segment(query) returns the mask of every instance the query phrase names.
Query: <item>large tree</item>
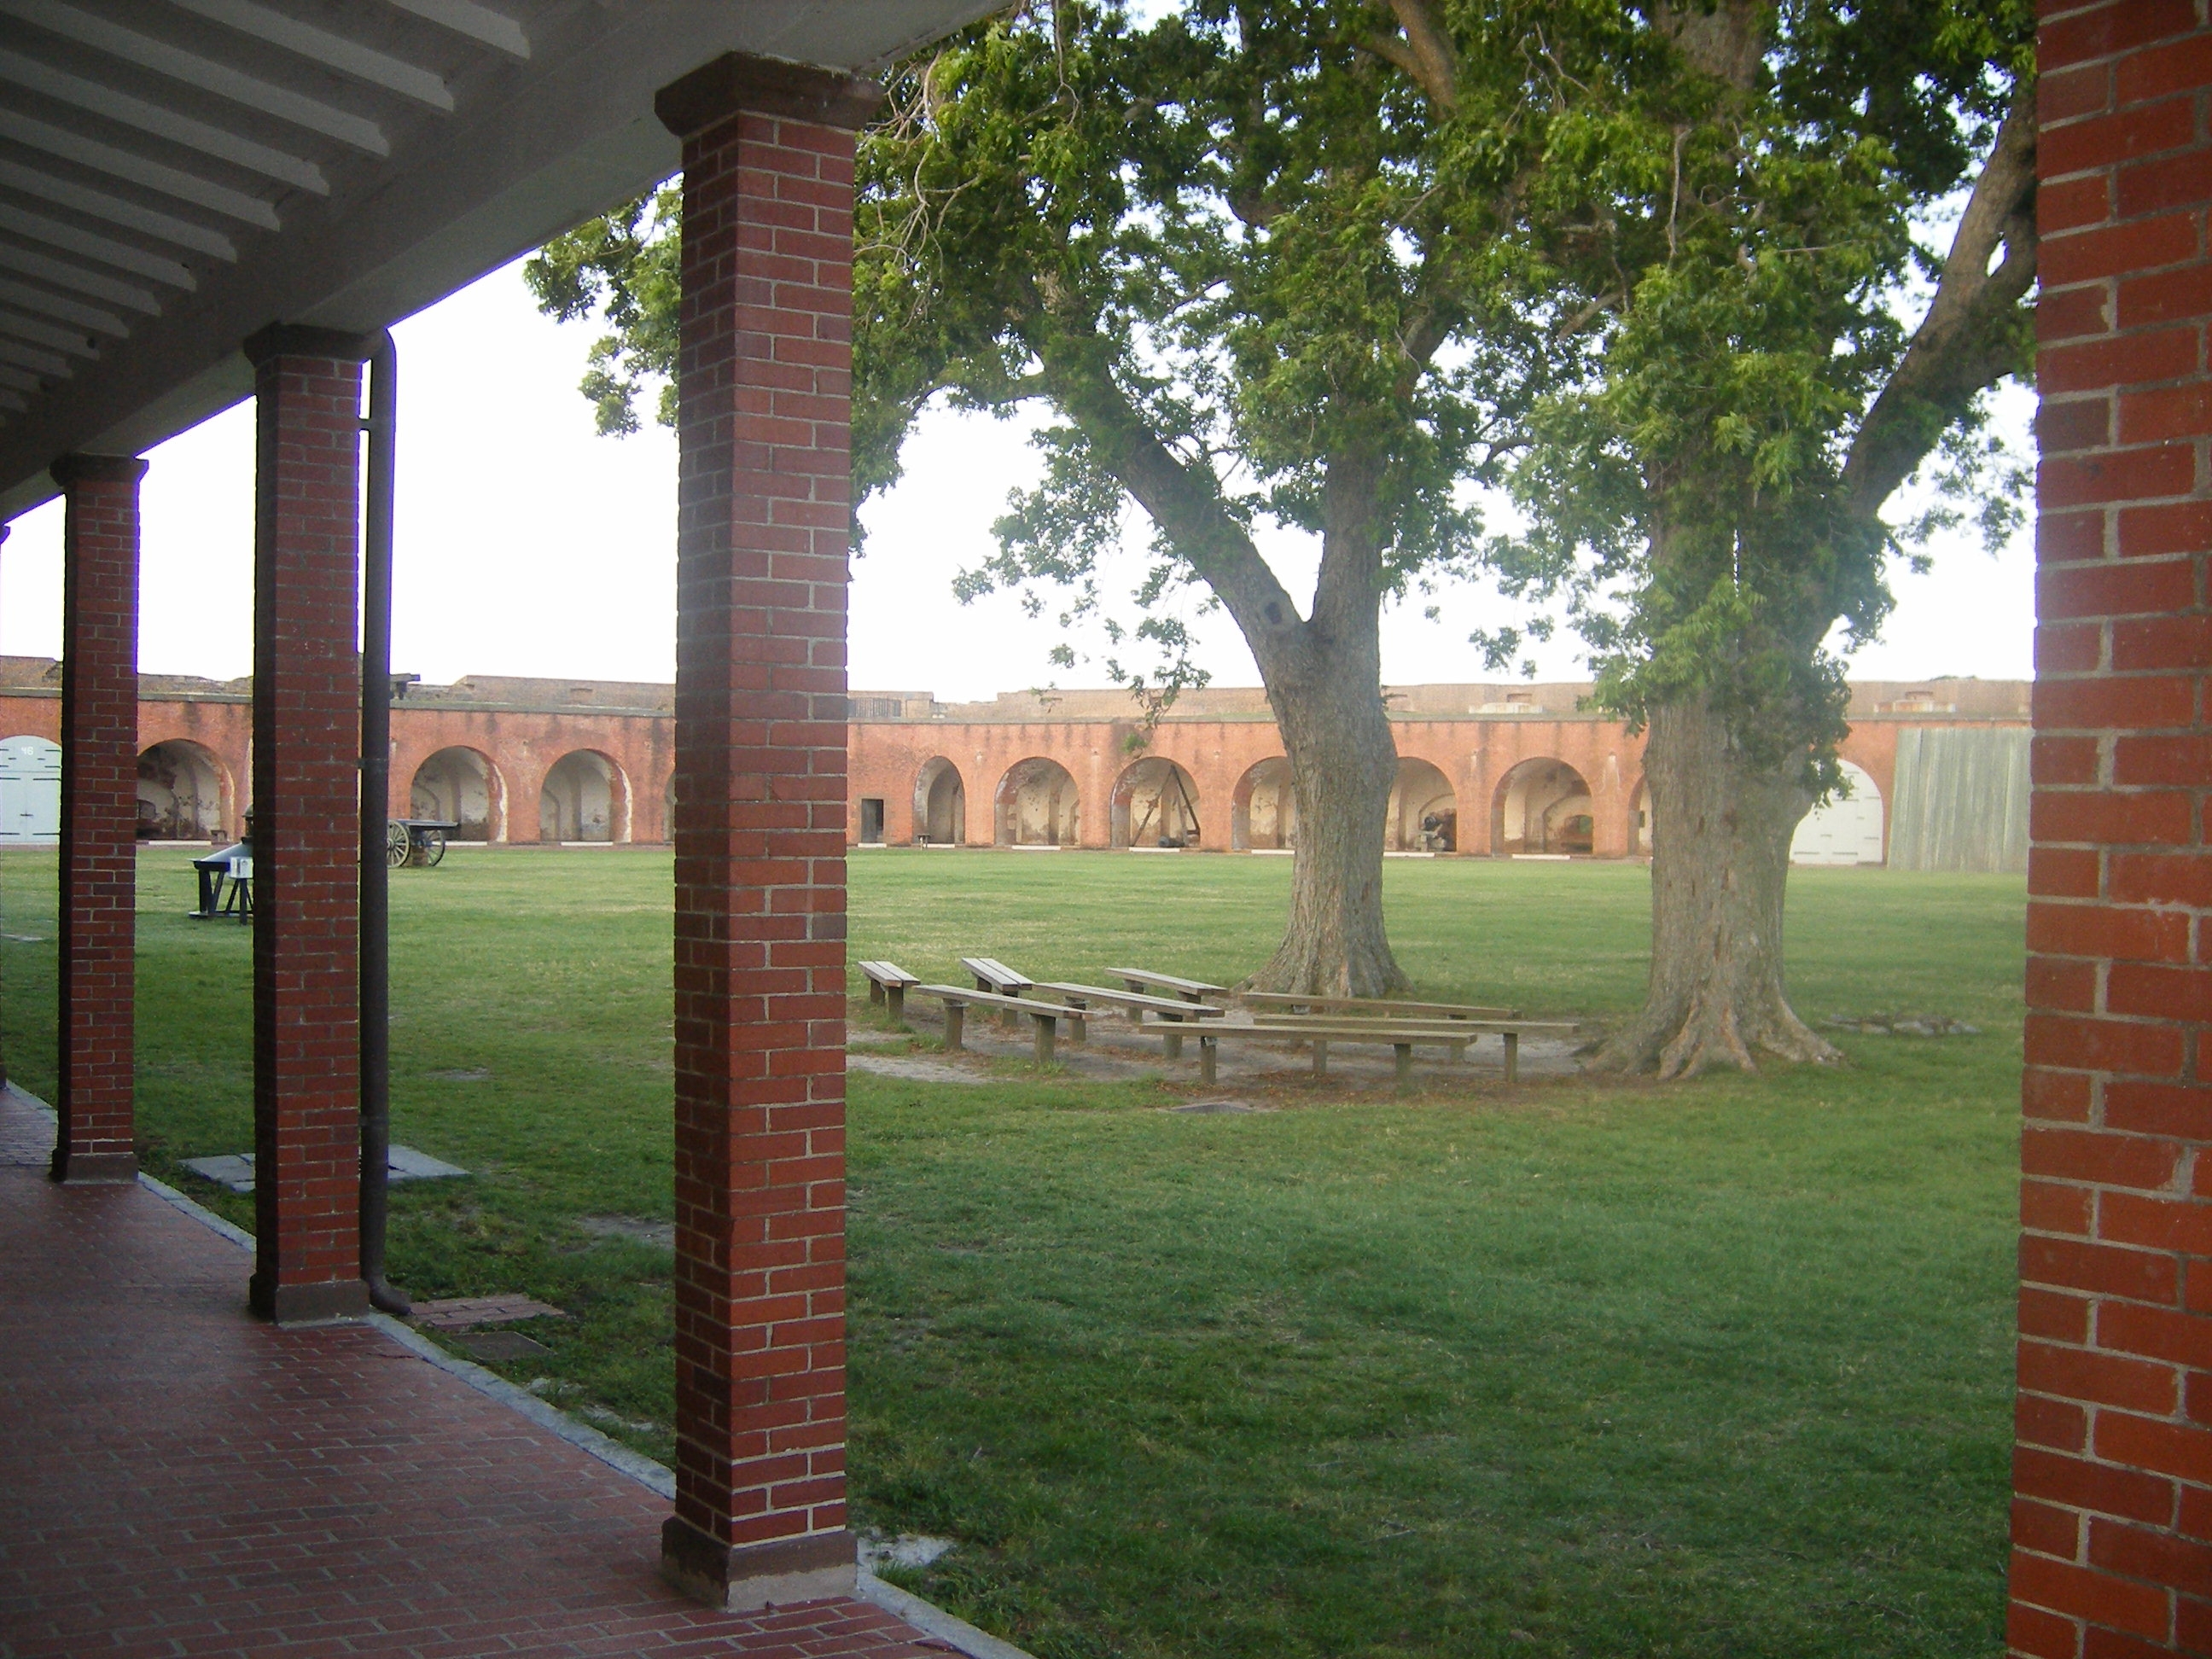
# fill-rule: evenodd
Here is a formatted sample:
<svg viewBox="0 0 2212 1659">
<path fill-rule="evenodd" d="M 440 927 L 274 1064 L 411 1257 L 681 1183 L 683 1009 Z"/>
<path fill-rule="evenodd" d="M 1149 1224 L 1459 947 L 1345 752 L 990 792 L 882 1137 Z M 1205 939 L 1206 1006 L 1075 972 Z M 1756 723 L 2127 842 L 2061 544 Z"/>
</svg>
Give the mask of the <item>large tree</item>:
<svg viewBox="0 0 2212 1659">
<path fill-rule="evenodd" d="M 1533 525 L 1504 562 L 1532 587 L 1565 583 L 1598 660 L 1600 703 L 1644 724 L 1653 833 L 1653 961 L 1645 1008 L 1601 1051 L 1599 1064 L 1674 1077 L 1767 1054 L 1802 1061 L 1837 1058 L 1789 1006 L 1782 976 L 1784 898 L 1793 831 L 1816 799 L 1840 786 L 1835 746 L 1845 730 L 1844 659 L 1887 615 L 1888 560 L 1922 556 L 1884 514 L 1902 482 L 1931 459 L 1953 500 L 1978 497 L 1992 534 L 2017 520 L 2014 477 L 1982 440 L 1989 389 L 2029 369 L 2035 252 L 2032 21 L 2025 7 L 1905 0 L 1723 0 L 1700 6 L 1650 0 L 1639 67 L 1559 124 L 1553 143 L 1581 162 L 1546 174 L 1559 192 L 1537 210 L 1555 281 L 1589 307 L 1595 342 L 1587 379 L 1539 402 L 1510 484 Z M 1915 225 L 1963 190 L 1966 199 L 1946 246 L 1916 240 Z"/>
<path fill-rule="evenodd" d="M 898 69 L 884 119 L 862 140 L 856 286 L 855 478 L 865 495 L 896 479 L 899 440 L 933 398 L 969 409 L 1045 410 L 1043 482 L 1016 500 L 969 587 L 1063 584 L 1074 614 L 1100 604 L 1101 572 L 1133 501 L 1152 526 L 1154 557 L 1139 605 L 1192 587 L 1235 620 L 1255 659 L 1290 760 L 1298 823 L 1291 913 L 1283 943 L 1255 981 L 1265 988 L 1381 995 L 1405 984 L 1386 939 L 1380 888 L 1383 823 L 1397 762 L 1382 698 L 1378 616 L 1389 596 L 1476 551 L 1468 483 L 1495 475 L 1519 433 L 1518 410 L 1559 353 L 1540 307 L 1521 307 L 1523 210 L 1550 156 L 1550 131 L 1629 20 L 1611 3 L 1521 0 L 1470 6 L 1199 1 L 1139 27 L 1116 4 L 1037 0 Z M 611 428 L 628 422 L 641 372 L 665 368 L 674 343 L 669 200 L 664 196 L 556 242 L 532 268 L 542 302 L 567 317 L 607 304 L 615 325 L 587 384 Z M 1270 523 L 1319 543 L 1319 577 L 1302 605 L 1255 544 Z M 1145 625 L 1178 679 L 1179 625 L 1157 613 Z"/>
</svg>

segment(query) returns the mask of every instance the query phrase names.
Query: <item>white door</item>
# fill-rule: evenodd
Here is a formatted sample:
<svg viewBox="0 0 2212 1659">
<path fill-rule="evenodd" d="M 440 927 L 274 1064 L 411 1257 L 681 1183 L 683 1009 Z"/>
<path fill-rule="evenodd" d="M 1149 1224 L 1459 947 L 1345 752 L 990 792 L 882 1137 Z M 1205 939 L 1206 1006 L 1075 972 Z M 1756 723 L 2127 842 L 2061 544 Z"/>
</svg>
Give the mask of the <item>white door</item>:
<svg viewBox="0 0 2212 1659">
<path fill-rule="evenodd" d="M 61 770 L 61 748 L 44 738 L 26 736 L 0 741 L 0 843 L 52 842 L 58 836 Z"/>
<path fill-rule="evenodd" d="M 1871 775 L 1846 761 L 1841 765 L 1850 792 L 1815 808 L 1800 823 L 1791 847 L 1791 862 L 1800 865 L 1881 865 L 1883 861 L 1883 801 Z"/>
</svg>

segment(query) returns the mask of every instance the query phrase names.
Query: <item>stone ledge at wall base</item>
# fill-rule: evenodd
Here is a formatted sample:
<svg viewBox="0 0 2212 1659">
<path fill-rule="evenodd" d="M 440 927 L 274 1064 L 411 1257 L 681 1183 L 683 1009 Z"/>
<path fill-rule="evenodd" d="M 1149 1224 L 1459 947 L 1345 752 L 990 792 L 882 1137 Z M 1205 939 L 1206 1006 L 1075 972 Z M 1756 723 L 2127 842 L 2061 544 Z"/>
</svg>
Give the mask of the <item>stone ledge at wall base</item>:
<svg viewBox="0 0 2212 1659">
<path fill-rule="evenodd" d="M 726 1546 L 709 1537 L 678 1516 L 670 1516 L 663 1524 L 660 1573 L 665 1582 L 696 1601 L 728 1612 L 753 1612 L 767 1607 L 854 1595 L 857 1586 L 859 1551 L 855 1535 L 843 1529 L 744 1546 Z"/>
</svg>

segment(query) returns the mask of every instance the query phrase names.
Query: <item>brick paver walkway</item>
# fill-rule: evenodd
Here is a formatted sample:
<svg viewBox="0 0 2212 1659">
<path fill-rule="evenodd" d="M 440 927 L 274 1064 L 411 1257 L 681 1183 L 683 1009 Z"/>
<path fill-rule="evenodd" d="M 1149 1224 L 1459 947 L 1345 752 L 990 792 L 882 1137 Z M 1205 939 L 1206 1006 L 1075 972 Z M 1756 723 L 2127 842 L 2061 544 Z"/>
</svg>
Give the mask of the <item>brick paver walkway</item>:
<svg viewBox="0 0 2212 1659">
<path fill-rule="evenodd" d="M 839 1601 L 742 1617 L 702 1610 L 660 1585 L 653 1570 L 665 1500 L 367 1328 L 277 1332 L 247 1317 L 246 1253 L 139 1187 L 58 1189 L 27 1163 L 0 1163 L 0 1655 L 9 1659 L 119 1659 L 120 1656 L 748 1656 L 748 1659 L 941 1659 L 953 1650 L 867 1603 Z M 25 1156 L 21 1121 L 0 1121 L 0 1150 Z"/>
</svg>

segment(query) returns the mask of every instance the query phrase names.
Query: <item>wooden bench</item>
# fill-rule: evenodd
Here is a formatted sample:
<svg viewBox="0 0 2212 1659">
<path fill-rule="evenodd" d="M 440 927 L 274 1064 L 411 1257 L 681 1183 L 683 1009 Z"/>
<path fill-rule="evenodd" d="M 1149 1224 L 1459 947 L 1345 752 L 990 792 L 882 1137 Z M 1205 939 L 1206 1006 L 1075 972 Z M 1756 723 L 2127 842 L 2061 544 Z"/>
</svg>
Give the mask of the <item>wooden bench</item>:
<svg viewBox="0 0 2212 1659">
<path fill-rule="evenodd" d="M 1334 1043 L 1387 1043 L 1395 1053 L 1398 1085 L 1401 1092 L 1410 1089 L 1413 1051 L 1417 1045 L 1443 1044 L 1456 1061 L 1477 1034 L 1498 1034 L 1504 1039 L 1505 1081 L 1516 1082 L 1519 1036 L 1530 1031 L 1572 1031 L 1579 1028 L 1571 1022 L 1445 1020 L 1389 1022 L 1281 1017 L 1264 1023 L 1208 1026 L 1200 1032 L 1201 1081 L 1211 1085 L 1216 1076 L 1215 1040 L 1220 1037 L 1310 1043 L 1315 1077 L 1327 1076 L 1328 1048 Z M 1147 1024 L 1146 1029 L 1158 1029 L 1165 1042 L 1171 1036 L 1165 1027 Z"/>
<path fill-rule="evenodd" d="M 1391 1018 L 1432 1017 L 1462 1019 L 1516 1020 L 1521 1017 L 1519 1009 L 1379 999 L 1308 995 L 1297 994 L 1243 992 L 1239 1000 L 1255 1009 L 1285 1009 L 1358 1018 L 1376 1017 Z"/>
<path fill-rule="evenodd" d="M 1081 1045 L 1085 1040 L 1082 1015 L 1092 1002 L 1121 1008 L 1139 1020 L 1146 1011 L 1159 1015 L 1163 1022 L 1179 1023 L 1224 1016 L 1224 1011 L 1217 1006 L 1099 987 L 1063 982 L 1041 982 L 1033 988 L 1054 994 L 1076 1012 L 1077 1021 L 1071 1034 L 1071 1042 Z M 1181 1036 L 1170 1033 L 1165 1036 L 1165 1057 L 1170 1060 L 1181 1057 Z"/>
<path fill-rule="evenodd" d="M 872 1005 L 888 1005 L 889 1015 L 895 1024 L 904 1024 L 904 994 L 907 989 L 920 986 L 921 981 L 889 961 L 861 961 L 857 966 L 870 982 L 870 1000 Z"/>
<path fill-rule="evenodd" d="M 1121 978 L 1130 991 L 1163 990 L 1186 1002 L 1197 1003 L 1210 996 L 1224 996 L 1228 994 L 1227 988 L 1182 977 L 1131 968 L 1108 968 L 1109 974 Z"/>
<path fill-rule="evenodd" d="M 978 992 L 995 992 L 1003 997 L 1018 999 L 1024 992 L 1032 988 L 1032 981 L 994 958 L 979 957 L 960 957 L 960 965 L 972 975 Z M 1002 1024 L 1011 1027 L 1018 1022 L 1012 1013 L 1002 1014 Z"/>
<path fill-rule="evenodd" d="M 1002 995 L 996 993 L 951 986 L 923 984 L 913 988 L 917 994 L 941 998 L 945 1005 L 945 1048 L 954 1052 L 964 1048 L 964 1011 L 969 1005 L 998 1009 L 1014 1018 L 1025 1014 L 1034 1021 L 1036 1030 L 1036 1059 L 1039 1064 L 1051 1064 L 1055 1055 L 1057 1025 L 1062 1018 L 1080 1018 L 1077 1011 L 1053 1003 Z"/>
</svg>

